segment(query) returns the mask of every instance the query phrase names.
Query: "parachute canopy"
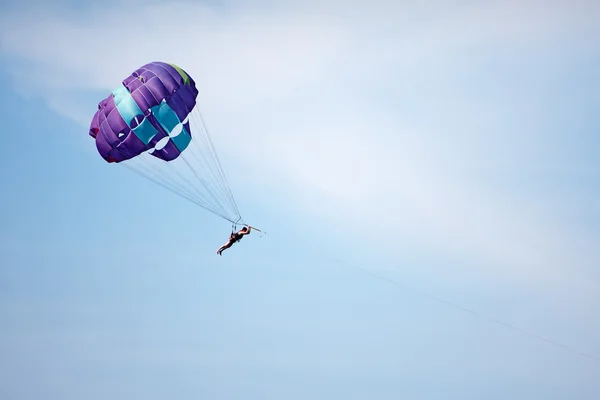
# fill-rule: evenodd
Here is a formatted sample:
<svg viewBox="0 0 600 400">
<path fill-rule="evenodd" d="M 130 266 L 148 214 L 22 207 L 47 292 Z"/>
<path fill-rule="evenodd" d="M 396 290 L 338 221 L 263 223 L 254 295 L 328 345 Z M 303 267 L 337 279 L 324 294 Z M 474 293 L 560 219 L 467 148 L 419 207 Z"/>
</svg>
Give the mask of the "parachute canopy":
<svg viewBox="0 0 600 400">
<path fill-rule="evenodd" d="M 151 150 L 152 155 L 168 162 L 178 157 L 189 145 L 191 138 L 189 122 L 184 122 L 195 106 L 198 92 L 194 82 L 186 72 L 174 65 L 160 62 L 155 62 L 146 65 L 135 71 L 128 77 L 105 99 L 99 103 L 98 110 L 92 120 L 90 135 L 95 138 L 99 153 L 108 162 L 121 162 L 139 155 L 145 151 Z M 171 135 L 177 126 L 180 131 L 175 135 Z"/>
<path fill-rule="evenodd" d="M 98 109 L 92 118 L 89 134 L 94 139 L 100 156 L 107 162 L 122 165 L 233 223 L 243 223 L 242 219 L 211 140 L 196 103 L 198 92 L 195 82 L 187 72 L 175 65 L 163 62 L 151 62 L 134 71 L 104 99 L 98 105 Z"/>
</svg>

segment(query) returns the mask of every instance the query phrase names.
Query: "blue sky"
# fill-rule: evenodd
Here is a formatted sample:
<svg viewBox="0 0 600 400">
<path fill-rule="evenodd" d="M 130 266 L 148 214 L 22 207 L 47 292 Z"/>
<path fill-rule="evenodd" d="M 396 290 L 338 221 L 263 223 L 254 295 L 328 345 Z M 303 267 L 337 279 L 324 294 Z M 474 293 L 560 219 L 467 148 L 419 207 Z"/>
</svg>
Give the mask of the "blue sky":
<svg viewBox="0 0 600 400">
<path fill-rule="evenodd" d="M 600 359 L 600 286 L 599 127 L 600 7 L 597 2 L 515 1 L 395 2 L 348 3 L 333 0 L 301 2 L 169 2 L 128 0 L 85 6 L 75 1 L 4 3 L 0 19 L 2 144 L 0 205 L 5 212 L 0 229 L 0 399 L 202 398 L 209 399 L 400 399 L 597 399 L 600 363 L 493 322 L 499 320 Z M 230 234 L 227 222 L 124 169 L 103 163 L 86 131 L 97 104 L 132 70 L 154 59 L 177 63 L 192 75 L 200 89 L 199 103 L 245 221 L 268 231 L 266 236 L 251 235 L 219 257 L 214 253 Z M 452 305 L 479 312 L 475 316 Z"/>
</svg>

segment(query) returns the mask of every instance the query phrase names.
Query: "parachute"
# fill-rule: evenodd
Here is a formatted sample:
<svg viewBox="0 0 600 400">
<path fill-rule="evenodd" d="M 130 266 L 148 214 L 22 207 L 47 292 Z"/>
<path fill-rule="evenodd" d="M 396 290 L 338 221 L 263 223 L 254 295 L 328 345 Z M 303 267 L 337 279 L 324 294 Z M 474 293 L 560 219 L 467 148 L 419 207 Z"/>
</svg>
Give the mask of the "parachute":
<svg viewBox="0 0 600 400">
<path fill-rule="evenodd" d="M 229 221 L 235 225 L 243 221 L 212 142 L 196 103 L 198 90 L 191 76 L 176 65 L 163 62 L 151 62 L 135 70 L 99 104 L 90 124 L 89 135 L 94 138 L 99 155 L 107 162 L 122 165 L 180 196 Z"/>
</svg>

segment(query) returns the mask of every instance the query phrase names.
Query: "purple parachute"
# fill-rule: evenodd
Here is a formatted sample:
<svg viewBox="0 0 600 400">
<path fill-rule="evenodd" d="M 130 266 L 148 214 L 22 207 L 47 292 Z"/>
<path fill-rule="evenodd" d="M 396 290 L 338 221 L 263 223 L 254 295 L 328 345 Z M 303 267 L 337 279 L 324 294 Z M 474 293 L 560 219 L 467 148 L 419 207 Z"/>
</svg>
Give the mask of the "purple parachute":
<svg viewBox="0 0 600 400">
<path fill-rule="evenodd" d="M 175 65 L 162 62 L 152 62 L 137 69 L 129 76 L 105 99 L 99 103 L 98 110 L 92 119 L 89 133 L 96 141 L 97 148 L 101 156 L 109 163 L 124 161 L 148 151 L 154 156 L 166 161 L 170 161 L 178 157 L 189 145 L 191 138 L 189 122 L 185 120 L 195 106 L 198 92 L 193 79 L 183 70 Z"/>
</svg>

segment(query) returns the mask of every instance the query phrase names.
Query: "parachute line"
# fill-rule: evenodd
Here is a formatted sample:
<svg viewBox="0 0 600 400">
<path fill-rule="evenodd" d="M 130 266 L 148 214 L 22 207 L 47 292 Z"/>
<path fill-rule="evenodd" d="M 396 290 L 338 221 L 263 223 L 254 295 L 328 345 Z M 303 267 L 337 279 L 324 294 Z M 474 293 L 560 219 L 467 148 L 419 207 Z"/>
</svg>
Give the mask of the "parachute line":
<svg viewBox="0 0 600 400">
<path fill-rule="evenodd" d="M 244 223 L 210 136 L 197 105 L 189 115 L 187 121 L 190 125 L 191 137 L 190 144 L 176 159 L 166 162 L 147 152 L 119 164 L 179 196 L 232 223 Z"/>
<path fill-rule="evenodd" d="M 201 113 L 197 107 L 195 112 L 193 112 L 192 115 L 197 120 L 197 126 L 202 127 L 202 131 L 206 133 L 206 138 L 210 147 L 212 151 L 210 152 L 216 162 L 216 163 L 223 187 L 227 192 L 234 209 L 239 217 L 240 215 L 238 208 L 231 190 L 228 182 L 213 144 L 206 125 Z"/>
</svg>

